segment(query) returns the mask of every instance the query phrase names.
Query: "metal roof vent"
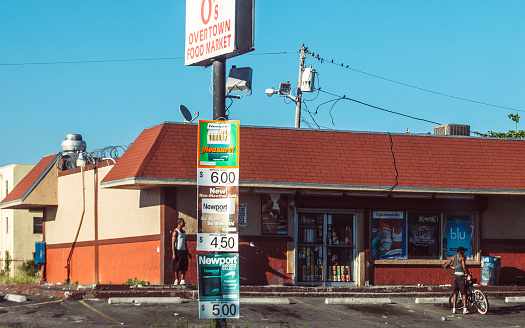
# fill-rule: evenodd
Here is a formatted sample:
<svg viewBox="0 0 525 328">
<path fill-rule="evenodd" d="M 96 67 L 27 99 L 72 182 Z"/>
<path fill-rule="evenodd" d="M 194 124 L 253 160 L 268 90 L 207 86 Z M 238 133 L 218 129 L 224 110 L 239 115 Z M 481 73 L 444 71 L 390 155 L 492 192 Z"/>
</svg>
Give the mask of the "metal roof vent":
<svg viewBox="0 0 525 328">
<path fill-rule="evenodd" d="M 466 136 L 470 136 L 470 126 L 468 125 L 454 124 L 443 124 L 434 127 L 434 134 L 437 135 L 449 135 Z"/>
<path fill-rule="evenodd" d="M 63 164 L 62 170 L 66 170 L 71 169 L 77 167 L 76 162 L 80 154 L 86 150 L 86 142 L 82 140 L 82 136 L 79 134 L 68 134 L 61 144 L 61 149 L 63 153 L 66 153 L 62 156 Z"/>
</svg>

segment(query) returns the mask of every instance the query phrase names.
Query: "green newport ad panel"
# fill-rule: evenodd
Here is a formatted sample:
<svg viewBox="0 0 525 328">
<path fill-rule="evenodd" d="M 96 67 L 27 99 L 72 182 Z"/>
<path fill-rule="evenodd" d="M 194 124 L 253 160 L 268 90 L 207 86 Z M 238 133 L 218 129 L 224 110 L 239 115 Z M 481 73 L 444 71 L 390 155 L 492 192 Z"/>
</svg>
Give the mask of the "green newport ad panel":
<svg viewBox="0 0 525 328">
<path fill-rule="evenodd" d="M 239 253 L 228 253 L 226 254 L 202 254 L 197 255 L 198 259 L 199 291 L 199 301 L 234 301 L 239 300 Z"/>
</svg>

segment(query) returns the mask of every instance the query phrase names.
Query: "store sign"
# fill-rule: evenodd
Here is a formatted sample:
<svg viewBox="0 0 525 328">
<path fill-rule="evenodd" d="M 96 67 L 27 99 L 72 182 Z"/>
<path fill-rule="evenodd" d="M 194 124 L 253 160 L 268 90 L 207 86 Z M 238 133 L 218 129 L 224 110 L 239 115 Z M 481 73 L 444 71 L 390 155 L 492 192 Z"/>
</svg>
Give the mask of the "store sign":
<svg viewBox="0 0 525 328">
<path fill-rule="evenodd" d="M 239 318 L 239 254 L 197 254 L 199 282 L 199 318 L 209 318 L 213 319 L 226 318 Z"/>
<path fill-rule="evenodd" d="M 185 44 L 185 65 L 209 66 L 214 60 L 220 58 L 227 59 L 253 50 L 254 1 L 254 0 L 186 0 L 186 21 Z"/>
</svg>

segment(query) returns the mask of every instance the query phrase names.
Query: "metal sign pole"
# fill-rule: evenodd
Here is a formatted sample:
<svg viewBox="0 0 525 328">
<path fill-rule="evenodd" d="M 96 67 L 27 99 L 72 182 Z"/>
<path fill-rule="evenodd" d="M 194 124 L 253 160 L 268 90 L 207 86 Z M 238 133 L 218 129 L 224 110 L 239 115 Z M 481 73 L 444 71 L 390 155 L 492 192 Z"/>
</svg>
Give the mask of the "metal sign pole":
<svg viewBox="0 0 525 328">
<path fill-rule="evenodd" d="M 226 74 L 226 68 L 225 70 L 226 63 L 226 59 L 219 59 L 214 61 L 212 66 L 213 70 L 213 120 L 225 120 L 227 119 L 225 111 L 225 96 Z M 227 323 L 226 319 L 215 319 L 215 327 L 220 328 L 226 327 Z M 214 254 L 219 254 L 219 252 L 214 252 Z"/>
<path fill-rule="evenodd" d="M 227 120 L 225 109 L 225 100 L 226 70 L 225 68 L 226 64 L 226 59 L 220 59 L 213 61 L 213 120 Z"/>
</svg>

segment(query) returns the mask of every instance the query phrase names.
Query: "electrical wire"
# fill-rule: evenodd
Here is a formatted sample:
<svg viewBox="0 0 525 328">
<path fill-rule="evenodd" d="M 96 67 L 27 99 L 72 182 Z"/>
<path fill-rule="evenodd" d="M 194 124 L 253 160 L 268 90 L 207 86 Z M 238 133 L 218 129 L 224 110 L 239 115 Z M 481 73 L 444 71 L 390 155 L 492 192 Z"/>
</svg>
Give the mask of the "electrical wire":
<svg viewBox="0 0 525 328">
<path fill-rule="evenodd" d="M 305 109 L 309 114 L 312 120 L 319 130 L 320 129 L 321 129 L 319 125 L 315 120 L 305 101 L 302 102 L 305 108 Z M 311 125 L 309 124 L 308 124 L 309 126 Z"/>
<path fill-rule="evenodd" d="M 321 106 L 327 103 L 336 101 L 337 102 L 341 100 L 348 100 L 354 102 L 373 108 L 383 111 L 398 115 L 409 118 L 426 122 L 438 125 L 441 125 L 441 123 L 436 122 L 425 119 L 420 118 L 397 112 L 372 105 L 369 104 L 358 100 L 346 97 L 345 95 L 341 96 L 337 95 L 333 93 L 322 90 L 319 87 L 319 91 L 339 98 L 337 99 L 331 100 L 324 103 L 323 103 L 317 107 L 316 112 L 316 114 L 320 106 Z M 333 107 L 333 105 L 330 111 L 330 113 Z M 333 123 L 333 118 L 332 121 Z"/>
<path fill-rule="evenodd" d="M 145 58 L 117 59 L 95 60 L 62 61 L 38 62 L 11 63 L 0 63 L 0 66 L 19 66 L 42 65 L 54 65 L 77 64 L 91 64 L 123 62 L 135 62 L 154 61 L 173 60 L 177 60 L 184 59 L 184 56 L 177 57 L 167 57 Z M 299 52 L 297 51 L 290 52 L 284 51 L 282 52 L 254 53 L 244 54 L 247 55 L 256 56 L 269 55 L 273 55 L 294 54 Z"/>
<path fill-rule="evenodd" d="M 459 100 L 492 107 L 514 111 L 525 112 L 525 110 L 518 109 L 504 106 L 487 103 L 466 98 L 447 94 L 420 87 L 391 79 L 387 78 L 350 67 L 342 63 L 335 62 L 334 60 L 327 60 L 312 52 L 308 51 L 308 48 L 306 48 L 305 52 L 322 63 L 326 62 L 353 71 L 379 79 L 411 88 L 430 93 Z"/>
</svg>

